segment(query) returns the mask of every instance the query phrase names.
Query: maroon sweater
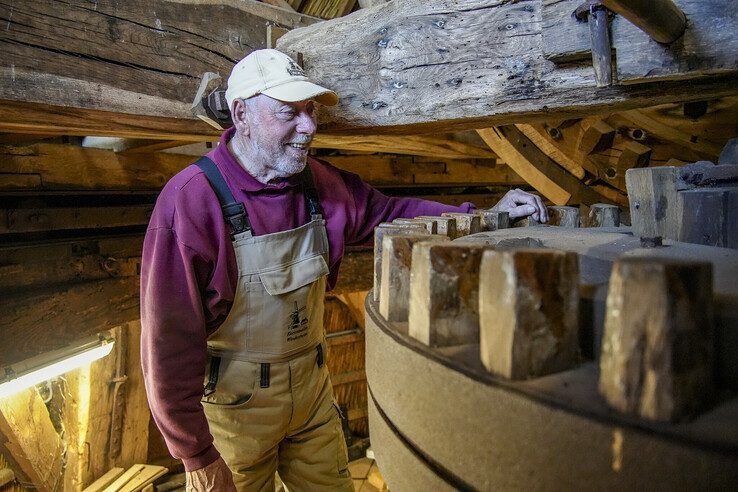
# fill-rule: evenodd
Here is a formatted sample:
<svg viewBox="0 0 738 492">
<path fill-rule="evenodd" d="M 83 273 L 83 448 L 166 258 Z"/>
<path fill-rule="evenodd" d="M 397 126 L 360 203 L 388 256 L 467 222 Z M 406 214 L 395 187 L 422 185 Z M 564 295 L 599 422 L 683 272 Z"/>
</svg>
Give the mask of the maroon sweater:
<svg viewBox="0 0 738 492">
<path fill-rule="evenodd" d="M 234 251 L 218 200 L 200 169 L 193 164 L 176 175 L 166 184 L 157 201 L 144 241 L 141 270 L 142 364 L 149 403 L 154 420 L 161 431 L 173 456 L 182 459 L 186 470 L 191 471 L 206 466 L 218 458 L 201 403 L 206 357 L 206 339 L 225 318 L 233 301 L 238 275 Z M 457 207 L 411 198 L 390 198 L 364 183 L 357 175 L 337 169 L 325 162 L 310 157 L 309 161 L 325 216 L 329 246 L 329 289 L 335 284 L 345 245 L 370 243 L 377 224 L 398 218 L 440 214 L 449 211 L 469 212 L 474 205 L 467 203 Z M 247 173 L 229 153 L 226 143 L 232 136 L 233 129 L 223 133 L 220 145 L 208 154 L 219 168 L 236 199 L 245 204 L 255 236 L 299 227 L 308 221 L 305 200 L 297 176 L 272 184 L 262 184 Z"/>
</svg>

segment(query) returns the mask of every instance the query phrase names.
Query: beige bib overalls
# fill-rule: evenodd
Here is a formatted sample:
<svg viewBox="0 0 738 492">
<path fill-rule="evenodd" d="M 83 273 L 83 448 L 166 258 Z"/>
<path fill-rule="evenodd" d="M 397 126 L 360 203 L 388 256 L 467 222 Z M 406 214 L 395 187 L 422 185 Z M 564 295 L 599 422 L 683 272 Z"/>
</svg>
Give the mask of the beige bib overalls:
<svg viewBox="0 0 738 492">
<path fill-rule="evenodd" d="M 208 339 L 209 358 L 203 404 L 215 445 L 232 471 L 238 490 L 274 492 L 275 470 L 291 491 L 334 490 L 354 491 L 347 469 L 347 453 L 338 408 L 334 401 L 330 379 L 324 360 L 323 305 L 327 273 L 328 244 L 325 224 L 308 166 L 301 179 L 312 220 L 305 225 L 291 230 L 254 237 L 243 205 L 235 202 L 222 177 L 212 161 L 201 159 L 197 164 L 203 169 L 219 199 L 227 222 L 231 225 L 239 276 L 234 302 L 225 321 Z"/>
</svg>

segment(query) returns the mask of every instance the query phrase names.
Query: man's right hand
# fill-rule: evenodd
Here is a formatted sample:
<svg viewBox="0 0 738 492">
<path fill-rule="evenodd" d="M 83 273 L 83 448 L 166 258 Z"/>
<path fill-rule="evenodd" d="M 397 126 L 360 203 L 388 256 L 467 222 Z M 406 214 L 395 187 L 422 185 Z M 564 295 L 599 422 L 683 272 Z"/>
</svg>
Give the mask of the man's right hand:
<svg viewBox="0 0 738 492">
<path fill-rule="evenodd" d="M 186 473 L 186 492 L 203 492 L 216 491 L 235 492 L 236 490 L 234 483 L 232 473 L 221 456 L 216 461 L 202 468 Z"/>
</svg>

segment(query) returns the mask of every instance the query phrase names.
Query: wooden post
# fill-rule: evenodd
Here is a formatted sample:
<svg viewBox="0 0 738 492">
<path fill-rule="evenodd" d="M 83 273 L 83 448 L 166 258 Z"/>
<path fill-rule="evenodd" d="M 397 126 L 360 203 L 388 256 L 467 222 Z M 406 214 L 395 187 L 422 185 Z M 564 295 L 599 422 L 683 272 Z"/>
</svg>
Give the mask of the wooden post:
<svg viewBox="0 0 738 492">
<path fill-rule="evenodd" d="M 678 196 L 677 184 L 677 167 L 657 167 L 651 168 L 629 169 L 626 173 L 626 184 L 630 202 L 630 209 L 633 231 L 635 235 L 649 238 L 658 237 L 674 239 L 678 238 L 678 218 L 682 215 L 681 203 Z"/>
<path fill-rule="evenodd" d="M 620 227 L 620 210 L 618 206 L 615 205 L 601 204 L 593 204 L 590 208 L 588 215 L 588 227 Z"/>
<path fill-rule="evenodd" d="M 438 347 L 477 343 L 479 339 L 478 293 L 479 283 L 479 264 L 485 247 L 471 244 L 438 243 L 432 242 L 425 243 L 421 242 L 413 247 L 411 273 L 410 300 L 408 322 L 409 335 L 428 346 Z"/>
<path fill-rule="evenodd" d="M 428 234 L 427 230 L 422 224 L 404 224 L 382 223 L 375 228 L 374 237 L 374 273 L 373 300 L 378 303 L 381 283 L 382 239 L 384 235 L 388 233 L 397 234 Z"/>
<path fill-rule="evenodd" d="M 679 7 L 671 0 L 601 0 L 602 4 L 611 10 L 621 15 L 646 33 L 657 42 L 664 43 L 671 43 L 679 38 L 685 32 L 687 21 L 686 17 Z"/>
<path fill-rule="evenodd" d="M 479 279 L 480 358 L 483 364 L 490 372 L 511 379 L 527 379 L 568 369 L 576 365 L 579 356 L 578 339 L 578 313 L 579 307 L 578 262 L 576 253 L 551 250 L 522 250 L 508 251 L 485 251 L 481 261 Z"/>
<path fill-rule="evenodd" d="M 491 231 L 508 228 L 510 224 L 509 212 L 503 211 L 479 210 L 475 213 L 480 216 L 481 226 L 482 231 Z"/>
<path fill-rule="evenodd" d="M 402 322 L 407 321 L 410 292 L 410 277 L 413 245 L 422 241 L 448 241 L 449 237 L 440 235 L 400 235 L 388 234 L 383 237 L 382 282 L 380 288 L 379 312 L 388 321 Z"/>
<path fill-rule="evenodd" d="M 607 301 L 607 310 L 600 362 L 599 390 L 610 405 L 622 412 L 636 414 L 644 418 L 657 421 L 675 421 L 693 414 L 704 406 L 712 395 L 714 355 L 712 288 L 712 264 L 706 263 L 650 258 L 631 258 L 618 259 L 612 270 Z"/>
<path fill-rule="evenodd" d="M 579 207 L 565 206 L 548 206 L 549 218 L 549 224 L 554 226 L 567 227 L 579 227 L 580 215 Z"/>
</svg>

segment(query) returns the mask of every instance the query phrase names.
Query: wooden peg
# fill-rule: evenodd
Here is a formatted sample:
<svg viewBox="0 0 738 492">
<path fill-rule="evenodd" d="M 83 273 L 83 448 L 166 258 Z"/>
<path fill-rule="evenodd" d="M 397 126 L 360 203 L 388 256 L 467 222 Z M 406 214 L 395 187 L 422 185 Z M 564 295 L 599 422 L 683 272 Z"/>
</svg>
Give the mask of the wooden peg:
<svg viewBox="0 0 738 492">
<path fill-rule="evenodd" d="M 481 232 L 481 221 L 479 216 L 475 214 L 460 213 L 450 212 L 442 213 L 442 216 L 454 218 L 456 222 L 457 237 L 464 236 Z"/>
<path fill-rule="evenodd" d="M 564 227 L 579 227 L 580 217 L 580 212 L 578 207 L 564 206 L 548 206 L 549 218 L 549 225 Z"/>
<path fill-rule="evenodd" d="M 491 231 L 508 228 L 510 225 L 509 213 L 505 211 L 479 210 L 475 212 L 480 218 L 480 223 L 482 231 Z"/>
</svg>

